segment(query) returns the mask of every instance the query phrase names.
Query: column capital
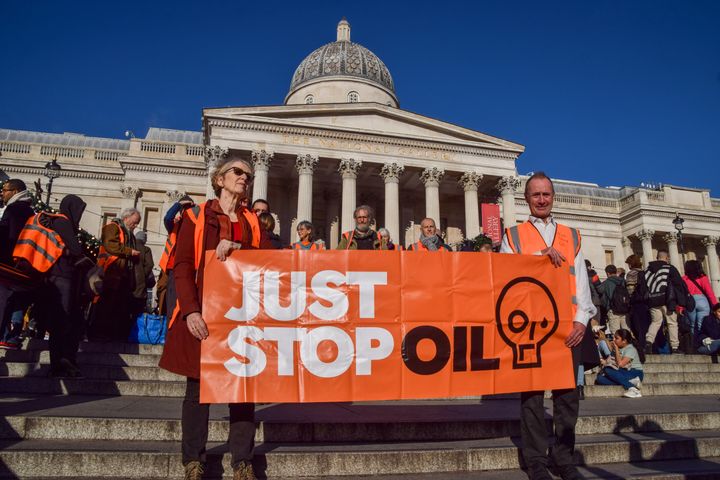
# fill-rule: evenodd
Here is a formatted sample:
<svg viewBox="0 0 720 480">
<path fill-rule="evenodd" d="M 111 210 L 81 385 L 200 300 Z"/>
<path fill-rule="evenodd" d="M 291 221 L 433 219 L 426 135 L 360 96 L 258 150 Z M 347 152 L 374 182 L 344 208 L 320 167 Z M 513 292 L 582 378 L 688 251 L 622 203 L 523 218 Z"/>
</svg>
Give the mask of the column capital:
<svg viewBox="0 0 720 480">
<path fill-rule="evenodd" d="M 271 163 L 275 155 L 271 152 L 267 152 L 264 150 L 254 150 L 251 154 L 252 163 L 255 170 L 261 170 L 268 171 Z"/>
<path fill-rule="evenodd" d="M 186 191 L 174 190 L 170 190 L 165 192 L 169 200 L 174 203 L 179 201 L 180 199 L 186 195 Z"/>
<path fill-rule="evenodd" d="M 662 238 L 666 243 L 671 244 L 675 244 L 678 242 L 678 238 L 676 233 L 668 232 L 670 233 L 665 234 Z"/>
<path fill-rule="evenodd" d="M 341 158 L 338 169 L 338 172 L 341 174 L 342 178 L 349 178 L 353 179 L 357 178 L 357 174 L 362 164 L 362 160 L 358 160 L 351 158 Z"/>
<path fill-rule="evenodd" d="M 701 241 L 704 246 L 709 247 L 715 247 L 720 240 L 720 237 L 716 236 L 710 236 L 703 238 Z"/>
<path fill-rule="evenodd" d="M 483 177 L 483 175 L 479 173 L 475 172 L 466 172 L 459 178 L 458 184 L 466 191 L 477 191 L 479 184 Z"/>
<path fill-rule="evenodd" d="M 383 178 L 385 183 L 398 183 L 400 177 L 404 171 L 404 166 L 397 163 L 385 163 L 381 169 L 380 174 Z"/>
<path fill-rule="evenodd" d="M 207 169 L 210 169 L 221 159 L 228 155 L 228 149 L 217 145 L 214 146 L 208 145 L 205 146 L 204 157 Z"/>
<path fill-rule="evenodd" d="M 648 229 L 644 229 L 642 230 L 641 230 L 636 233 L 636 237 L 642 241 L 645 240 L 650 240 L 654 236 L 655 232 L 654 230 Z"/>
<path fill-rule="evenodd" d="M 314 169 L 318 162 L 318 157 L 308 154 L 300 155 L 297 156 L 295 166 L 299 174 L 313 174 Z"/>
<path fill-rule="evenodd" d="M 629 237 L 625 236 L 622 236 L 621 239 L 621 243 L 623 247 L 626 247 L 631 245 L 631 241 Z"/>
<path fill-rule="evenodd" d="M 140 190 L 138 187 L 130 185 L 123 185 L 120 190 L 122 194 L 123 198 L 129 199 L 133 199 L 133 200 L 137 198 L 140 192 Z"/>
<path fill-rule="evenodd" d="M 520 186 L 521 182 L 519 178 L 515 176 L 503 176 L 498 180 L 497 185 L 498 190 L 503 194 L 514 194 Z"/>
<path fill-rule="evenodd" d="M 426 187 L 431 186 L 437 187 L 442 179 L 444 175 L 445 171 L 436 167 L 430 167 L 432 168 L 427 168 L 420 174 L 420 179 Z"/>
</svg>

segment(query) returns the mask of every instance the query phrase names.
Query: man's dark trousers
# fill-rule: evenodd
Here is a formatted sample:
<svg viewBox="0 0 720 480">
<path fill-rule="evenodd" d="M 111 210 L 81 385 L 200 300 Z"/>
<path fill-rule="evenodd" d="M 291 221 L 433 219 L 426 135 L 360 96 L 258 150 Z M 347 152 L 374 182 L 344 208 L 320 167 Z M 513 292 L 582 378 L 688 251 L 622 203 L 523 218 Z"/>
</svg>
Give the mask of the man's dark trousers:
<svg viewBox="0 0 720 480">
<path fill-rule="evenodd" d="M 544 391 L 539 391 L 521 392 L 521 427 L 522 453 L 526 466 L 538 464 L 548 466 L 548 431 L 546 427 L 544 411 Z M 549 457 L 553 466 L 574 465 L 575 427 L 577 422 L 579 407 L 579 396 L 576 388 L 552 391 L 553 409 L 553 423 L 556 440 Z M 580 346 L 572 348 L 573 366 L 573 378 L 576 378 L 577 366 L 581 357 L 580 352 Z"/>
</svg>

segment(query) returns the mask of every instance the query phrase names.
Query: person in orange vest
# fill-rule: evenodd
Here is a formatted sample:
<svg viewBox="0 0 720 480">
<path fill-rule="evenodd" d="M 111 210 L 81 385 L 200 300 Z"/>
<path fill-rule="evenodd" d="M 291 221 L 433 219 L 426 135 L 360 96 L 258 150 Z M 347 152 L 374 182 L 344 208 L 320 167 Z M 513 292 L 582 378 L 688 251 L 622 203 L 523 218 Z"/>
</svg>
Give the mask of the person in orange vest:
<svg viewBox="0 0 720 480">
<path fill-rule="evenodd" d="M 577 230 L 558 223 L 554 220 L 552 213 L 555 191 L 551 179 L 542 172 L 536 172 L 526 182 L 525 197 L 530 209 L 530 216 L 527 222 L 506 228 L 500 252 L 533 255 L 543 255 L 549 257 L 548 268 L 569 264 L 571 273 L 568 278 L 574 309 L 573 325 L 565 340 L 565 346 L 573 350 L 574 369 L 573 376 L 577 375 L 577 366 L 585 356 L 599 363 L 597 349 L 586 325 L 597 310 L 591 300 L 588 277 L 581 248 L 580 234 Z M 543 402 L 544 392 L 540 391 L 521 392 L 521 428 L 522 452 L 530 480 L 549 480 L 553 478 L 548 471 L 548 433 L 546 428 Z M 579 407 L 579 391 L 575 388 L 553 391 L 553 419 L 556 441 L 552 451 L 551 458 L 555 473 L 565 480 L 582 479 L 574 463 L 575 430 Z M 581 342 L 589 347 L 581 349 Z"/>
<path fill-rule="evenodd" d="M 395 245 L 391 238 L 390 231 L 386 228 L 380 228 L 377 232 L 382 242 L 386 244 L 388 250 L 403 250 L 403 247 L 400 245 Z"/>
<path fill-rule="evenodd" d="M 366 205 L 361 205 L 354 210 L 354 218 L 356 225 L 354 230 L 343 233 L 340 241 L 336 249 L 341 250 L 388 250 L 387 243 L 370 227 L 374 222 L 374 212 L 372 208 Z"/>
<path fill-rule="evenodd" d="M 297 230 L 299 241 L 292 243 L 292 249 L 299 250 L 324 250 L 325 246 L 323 242 L 314 240 L 313 236 L 314 228 L 311 222 L 307 221 L 300 221 L 297 226 Z"/>
<path fill-rule="evenodd" d="M 76 356 L 82 330 L 82 315 L 80 311 L 80 299 L 81 281 L 86 270 L 94 263 L 84 255 L 78 240 L 79 223 L 86 206 L 85 202 L 77 195 L 65 195 L 60 204 L 60 214 L 39 213 L 30 219 L 21 233 L 13 253 L 19 265 L 24 264 L 41 273 L 43 281 L 36 294 L 34 311 L 41 325 L 47 326 L 49 332 L 50 368 L 50 376 L 60 378 L 82 376 L 76 362 Z"/>
<path fill-rule="evenodd" d="M 418 242 L 414 243 L 407 249 L 411 251 L 451 251 L 450 247 L 442 241 L 442 239 L 438 234 L 435 222 L 432 218 L 424 218 L 421 222 L 421 236 Z"/>
<path fill-rule="evenodd" d="M 134 288 L 134 268 L 139 260 L 140 252 L 136 247 L 136 243 L 133 232 L 140 222 L 141 218 L 140 212 L 134 208 L 127 208 L 122 211 L 119 219 L 115 219 L 102 228 L 101 245 L 98 257 L 98 264 L 103 270 L 103 281 L 102 292 L 96 300 L 93 310 L 92 319 L 88 335 L 91 340 L 102 341 L 127 341 L 132 325 L 131 311 L 132 295 Z"/>
<path fill-rule="evenodd" d="M 168 236 L 160 259 L 158 265 L 161 270 L 161 275 L 157 285 L 157 291 L 158 303 L 160 314 L 166 314 L 168 318 L 172 317 L 174 307 L 176 303 L 176 296 L 173 269 L 177 234 L 184 211 L 189 208 L 195 205 L 193 199 L 186 194 L 173 204 L 166 214 L 163 221 Z"/>
<path fill-rule="evenodd" d="M 219 161 L 211 173 L 211 181 L 217 198 L 186 210 L 178 232 L 174 270 L 178 304 L 168 329 L 165 346 L 159 365 L 163 369 L 187 377 L 185 396 L 182 408 L 182 460 L 186 478 L 202 478 L 208 430 L 209 404 L 199 404 L 200 386 L 200 345 L 209 335 L 202 311 L 205 250 L 214 250 L 219 261 L 225 261 L 233 251 L 272 247 L 260 225 L 256 214 L 243 206 L 242 200 L 246 198 L 253 178 L 252 166 L 246 160 L 226 158 Z M 253 403 L 236 403 L 229 406 L 230 415 L 229 446 L 232 457 L 231 462 L 235 479 L 252 480 L 256 478 L 252 465 L 255 430 Z"/>
</svg>

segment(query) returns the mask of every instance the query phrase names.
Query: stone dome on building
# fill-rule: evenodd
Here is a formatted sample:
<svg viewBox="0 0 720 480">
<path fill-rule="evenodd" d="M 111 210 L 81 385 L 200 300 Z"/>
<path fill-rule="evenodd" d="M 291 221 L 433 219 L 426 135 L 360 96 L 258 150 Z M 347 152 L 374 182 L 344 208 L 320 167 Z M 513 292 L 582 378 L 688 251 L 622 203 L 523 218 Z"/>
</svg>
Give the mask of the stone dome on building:
<svg viewBox="0 0 720 480">
<path fill-rule="evenodd" d="M 337 41 L 326 44 L 309 54 L 295 70 L 285 104 L 336 103 L 378 102 L 395 107 L 399 106 L 392 77 L 386 65 L 372 52 L 360 44 L 350 41 L 350 24 L 343 18 L 337 25 Z"/>
</svg>

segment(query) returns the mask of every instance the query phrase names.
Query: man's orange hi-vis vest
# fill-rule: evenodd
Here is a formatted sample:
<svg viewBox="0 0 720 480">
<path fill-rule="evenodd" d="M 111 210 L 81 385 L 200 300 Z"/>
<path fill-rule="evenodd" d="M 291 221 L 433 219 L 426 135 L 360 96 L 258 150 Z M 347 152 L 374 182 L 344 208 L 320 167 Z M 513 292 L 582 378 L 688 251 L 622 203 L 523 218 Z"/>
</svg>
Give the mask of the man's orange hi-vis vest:
<svg viewBox="0 0 720 480">
<path fill-rule="evenodd" d="M 58 233 L 44 226 L 40 222 L 41 216 L 56 217 L 68 219 L 65 215 L 59 214 L 52 214 L 45 212 L 40 212 L 29 218 L 20 233 L 13 251 L 13 257 L 25 259 L 36 270 L 42 273 L 47 272 L 58 259 L 62 255 L 65 245 L 62 239 Z"/>
<path fill-rule="evenodd" d="M 205 209 L 208 202 L 204 202 L 186 210 L 184 215 L 195 225 L 194 232 L 194 265 L 196 272 L 196 276 L 200 267 L 202 259 L 205 253 L 204 238 L 205 214 Z M 261 233 L 259 221 L 257 215 L 249 209 L 245 209 L 242 214 L 251 227 L 252 237 L 251 247 L 255 248 L 260 248 Z M 176 302 L 173 314 L 168 325 L 168 329 L 172 326 L 180 314 L 179 298 Z"/>
<path fill-rule="evenodd" d="M 179 229 L 180 222 L 174 223 L 174 225 L 172 230 L 168 236 L 165 244 L 164 249 L 158 264 L 162 271 L 166 273 L 174 267 L 175 246 L 177 238 L 177 233 Z"/>
<path fill-rule="evenodd" d="M 515 254 L 533 254 L 546 248 L 552 246 L 564 256 L 570 267 L 570 290 L 572 297 L 573 316 L 577 310 L 577 299 L 575 269 L 575 259 L 581 248 L 581 237 L 578 230 L 561 224 L 556 224 L 556 232 L 553 240 L 552 245 L 547 245 L 541 234 L 530 221 L 511 227 L 505 229 L 505 233 L 509 246 Z"/>
</svg>

